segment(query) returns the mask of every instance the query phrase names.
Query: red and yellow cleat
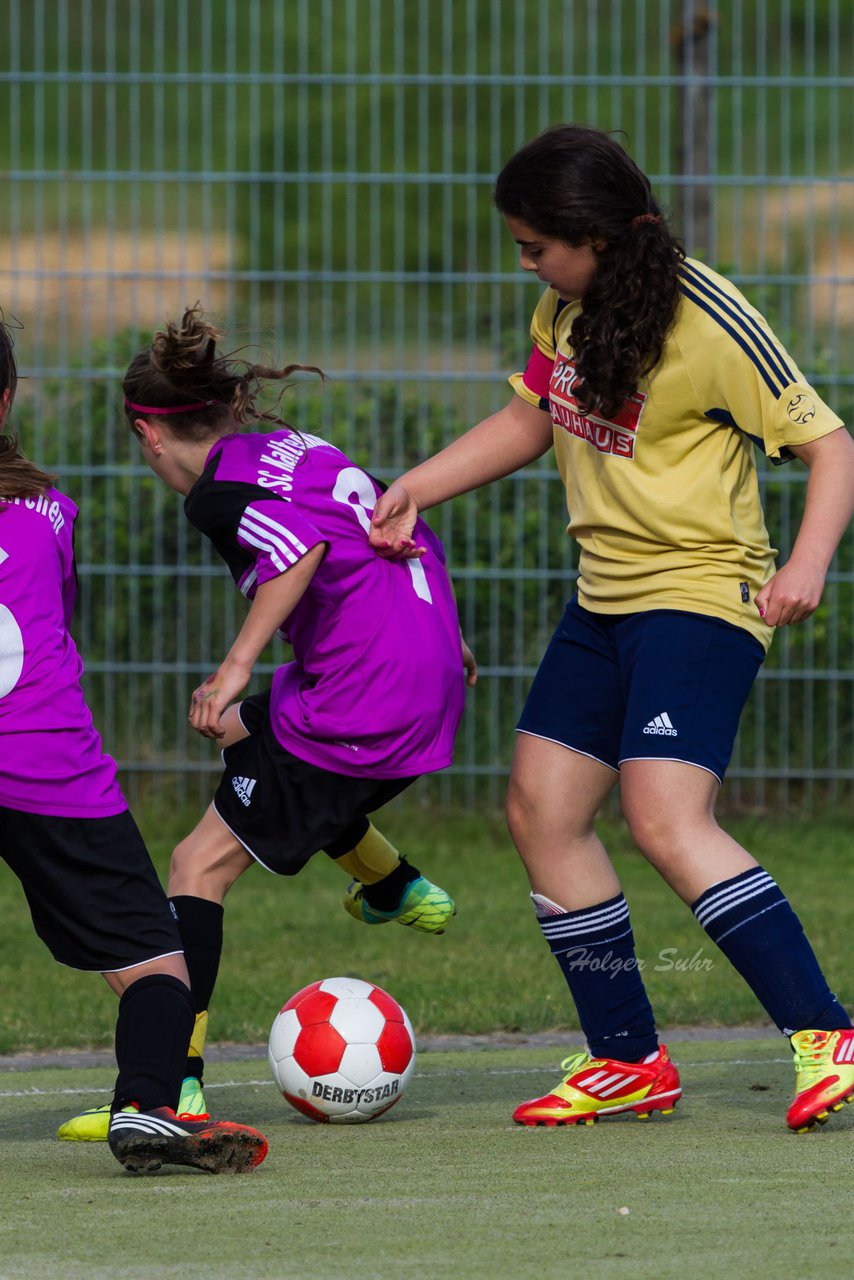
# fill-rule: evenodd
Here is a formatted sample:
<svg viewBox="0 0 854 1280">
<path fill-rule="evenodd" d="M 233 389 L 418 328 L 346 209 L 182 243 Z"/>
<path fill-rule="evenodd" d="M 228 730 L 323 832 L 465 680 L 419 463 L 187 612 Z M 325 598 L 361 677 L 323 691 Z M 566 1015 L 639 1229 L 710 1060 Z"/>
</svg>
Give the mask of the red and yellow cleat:
<svg viewBox="0 0 854 1280">
<path fill-rule="evenodd" d="M 517 1123 L 530 1126 L 573 1125 L 579 1123 L 594 1124 L 600 1116 L 632 1111 L 642 1118 L 648 1118 L 654 1110 L 670 1115 L 682 1094 L 677 1068 L 670 1061 L 666 1047 L 662 1045 L 655 1059 L 649 1062 L 629 1063 L 603 1058 L 591 1058 L 587 1052 L 576 1053 L 561 1064 L 566 1076 L 551 1094 L 522 1103 L 515 1111 L 512 1119 Z"/>
<path fill-rule="evenodd" d="M 845 1103 L 854 1102 L 854 1028 L 829 1031 L 804 1030 L 792 1035 L 791 1041 L 794 1052 L 796 1076 L 796 1093 L 787 1115 L 787 1126 L 799 1133 L 808 1132 L 816 1123 L 825 1124 L 831 1111 L 841 1111 Z"/>
</svg>

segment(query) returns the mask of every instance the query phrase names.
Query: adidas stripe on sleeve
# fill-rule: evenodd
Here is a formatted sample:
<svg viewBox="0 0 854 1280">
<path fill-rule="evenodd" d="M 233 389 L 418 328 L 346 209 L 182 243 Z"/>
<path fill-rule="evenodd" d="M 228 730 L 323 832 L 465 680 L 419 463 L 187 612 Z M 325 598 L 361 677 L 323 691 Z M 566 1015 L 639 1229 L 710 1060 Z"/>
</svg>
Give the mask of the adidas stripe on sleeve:
<svg viewBox="0 0 854 1280">
<path fill-rule="evenodd" d="M 776 462 L 790 457 L 785 446 L 807 444 L 839 428 L 844 422 L 821 400 L 763 318 L 730 282 L 700 263 L 687 258 L 681 272 L 686 311 L 682 349 L 706 418 L 740 430 Z M 705 318 L 703 324 L 692 324 L 692 315 Z"/>
<path fill-rule="evenodd" d="M 285 572 L 294 565 L 314 546 L 324 540 L 318 531 L 301 515 L 278 500 L 262 501 L 250 503 L 242 514 L 237 530 L 237 543 L 252 554 L 255 560 L 255 568 L 240 584 L 244 593 L 250 585 L 259 585 Z"/>
</svg>

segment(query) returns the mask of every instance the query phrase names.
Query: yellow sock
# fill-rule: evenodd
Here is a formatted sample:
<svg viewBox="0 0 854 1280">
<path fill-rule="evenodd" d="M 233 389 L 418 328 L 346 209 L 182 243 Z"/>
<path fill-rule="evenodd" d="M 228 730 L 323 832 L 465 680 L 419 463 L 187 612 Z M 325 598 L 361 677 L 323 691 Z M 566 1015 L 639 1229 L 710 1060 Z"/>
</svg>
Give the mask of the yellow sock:
<svg viewBox="0 0 854 1280">
<path fill-rule="evenodd" d="M 348 875 L 366 885 L 374 884 L 386 877 L 400 865 L 399 853 L 373 825 L 369 825 L 367 832 L 351 851 L 333 860 Z"/>
<path fill-rule="evenodd" d="M 196 1014 L 195 1023 L 188 1051 L 188 1058 L 204 1058 L 208 1019 L 208 1011 L 203 1011 Z"/>
</svg>

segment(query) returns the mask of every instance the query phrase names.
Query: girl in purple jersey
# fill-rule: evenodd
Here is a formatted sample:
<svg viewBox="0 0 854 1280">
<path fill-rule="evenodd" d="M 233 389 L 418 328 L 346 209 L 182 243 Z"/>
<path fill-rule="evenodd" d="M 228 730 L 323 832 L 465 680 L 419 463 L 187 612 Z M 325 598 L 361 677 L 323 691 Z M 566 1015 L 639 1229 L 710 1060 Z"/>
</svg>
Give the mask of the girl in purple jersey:
<svg viewBox="0 0 854 1280">
<path fill-rule="evenodd" d="M 15 436 L 2 431 L 0 443 L 0 854 L 21 881 L 37 932 L 60 964 L 101 973 L 120 999 L 115 1039 L 118 1075 L 108 1120 L 110 1149 L 128 1170 L 146 1172 L 172 1162 L 216 1171 L 244 1171 L 262 1162 L 267 1142 L 257 1131 L 238 1125 L 176 1115 L 186 1048 L 194 1023 L 194 1009 L 180 939 L 153 866 L 116 781 L 115 763 L 104 753 L 81 689 L 82 665 L 69 631 L 76 586 L 72 539 L 77 507 L 53 486 L 53 479 L 23 456 Z M 13 402 L 17 379 L 11 334 L 0 319 L 0 428 L 4 428 Z"/>
<path fill-rule="evenodd" d="M 462 639 L 441 543 L 423 523 L 418 532 L 429 552 L 418 565 L 395 564 L 378 557 L 368 544 L 371 514 L 381 487 L 333 445 L 289 428 L 274 414 L 261 412 L 254 401 L 264 381 L 284 379 L 300 365 L 278 370 L 246 363 L 217 351 L 218 334 L 194 307 L 134 359 L 123 382 L 127 416 L 148 465 L 168 486 L 185 495 L 185 512 L 192 523 L 210 538 L 252 607 L 220 668 L 193 693 L 189 717 L 194 729 L 220 742 L 226 769 L 211 806 L 197 827 L 174 851 L 169 882 L 199 1016 L 187 1066 L 201 1080 L 206 1013 L 221 956 L 223 899 L 236 878 L 255 862 L 278 874 L 295 874 L 321 848 L 355 878 L 344 904 L 355 918 L 371 924 L 393 920 L 430 933 L 443 931 L 455 909 L 449 896 L 398 856 L 367 818 L 421 775 L 449 765 L 467 684 L 476 681 L 475 661 Z M 291 643 L 295 659 L 277 670 L 270 692 L 238 701 L 260 653 L 277 633 Z"/>
</svg>

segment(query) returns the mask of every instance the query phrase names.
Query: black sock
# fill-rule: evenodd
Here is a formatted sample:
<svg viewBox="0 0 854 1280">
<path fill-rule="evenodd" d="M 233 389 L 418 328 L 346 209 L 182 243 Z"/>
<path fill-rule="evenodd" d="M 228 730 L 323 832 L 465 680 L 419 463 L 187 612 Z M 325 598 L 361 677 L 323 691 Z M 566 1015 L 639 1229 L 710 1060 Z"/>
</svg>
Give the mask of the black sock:
<svg viewBox="0 0 854 1280">
<path fill-rule="evenodd" d="M 127 988 L 120 999 L 115 1038 L 115 1046 L 118 1071 L 112 1108 L 116 1111 L 134 1101 L 144 1112 L 162 1107 L 177 1108 L 187 1045 L 193 1029 L 195 1013 L 190 991 L 182 981 L 168 974 L 153 974 L 139 979 Z"/>
<path fill-rule="evenodd" d="M 380 881 L 363 887 L 363 897 L 372 908 L 379 911 L 393 911 L 398 905 L 407 887 L 421 875 L 420 871 L 401 857 L 400 865 Z"/>
<path fill-rule="evenodd" d="M 223 924 L 224 910 L 221 904 L 194 896 L 182 895 L 169 899 L 177 922 L 183 946 L 196 1012 L 202 1013 L 208 1010 L 217 978 L 223 943 Z M 203 1080 L 204 1058 L 199 1056 L 187 1056 L 184 1074 Z"/>
</svg>

